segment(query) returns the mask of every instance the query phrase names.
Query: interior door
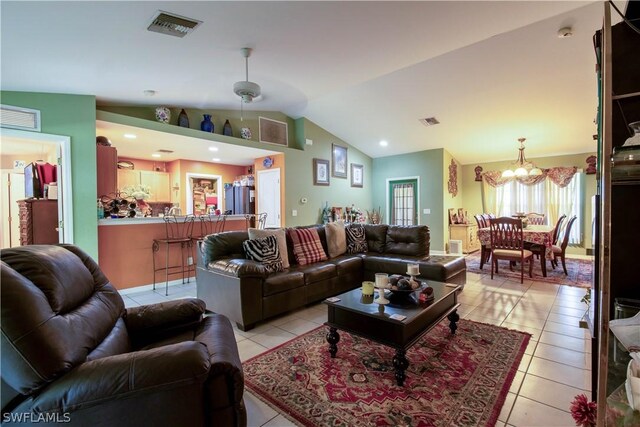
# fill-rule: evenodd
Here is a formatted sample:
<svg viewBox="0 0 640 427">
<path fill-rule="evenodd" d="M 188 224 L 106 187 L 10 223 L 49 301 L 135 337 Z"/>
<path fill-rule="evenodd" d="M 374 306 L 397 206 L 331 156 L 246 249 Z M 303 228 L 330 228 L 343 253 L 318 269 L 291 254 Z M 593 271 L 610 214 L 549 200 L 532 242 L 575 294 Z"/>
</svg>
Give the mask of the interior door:
<svg viewBox="0 0 640 427">
<path fill-rule="evenodd" d="M 417 225 L 417 221 L 418 217 L 417 212 L 417 179 L 401 179 L 389 181 L 389 191 L 390 223 L 392 225 L 408 226 Z"/>
<path fill-rule="evenodd" d="M 8 191 L 2 193 L 2 248 L 20 246 L 20 229 L 19 210 L 17 201 L 25 198 L 25 191 L 24 175 L 19 173 L 2 172 L 2 189 L 7 189 Z"/>
<path fill-rule="evenodd" d="M 258 208 L 256 213 L 267 213 L 265 228 L 276 228 L 281 227 L 281 213 L 280 204 L 281 200 L 280 187 L 280 168 L 276 169 L 262 170 L 257 172 L 257 177 L 258 183 L 257 187 L 258 199 Z"/>
</svg>

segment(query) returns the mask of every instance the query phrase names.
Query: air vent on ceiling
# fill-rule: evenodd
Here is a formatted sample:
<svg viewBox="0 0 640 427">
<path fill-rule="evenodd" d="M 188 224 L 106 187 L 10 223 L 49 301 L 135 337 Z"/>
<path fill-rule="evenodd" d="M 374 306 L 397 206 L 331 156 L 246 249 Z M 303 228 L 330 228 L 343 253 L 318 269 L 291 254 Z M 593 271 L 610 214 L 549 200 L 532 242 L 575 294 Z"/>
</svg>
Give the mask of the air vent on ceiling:
<svg viewBox="0 0 640 427">
<path fill-rule="evenodd" d="M 163 149 L 161 149 L 156 151 L 159 153 L 172 153 L 175 151 Z"/>
<path fill-rule="evenodd" d="M 427 118 L 419 119 L 419 120 L 423 125 L 427 126 L 431 126 L 436 125 L 440 123 L 435 117 L 431 117 Z"/>
<path fill-rule="evenodd" d="M 25 108 L 7 105 L 0 105 L 0 126 L 10 128 L 33 131 L 40 131 L 40 111 L 32 109 Z"/>
<path fill-rule="evenodd" d="M 152 20 L 151 24 L 146 28 L 150 31 L 161 33 L 182 38 L 183 37 L 191 32 L 203 22 L 162 11 L 158 11 L 156 16 Z"/>
</svg>

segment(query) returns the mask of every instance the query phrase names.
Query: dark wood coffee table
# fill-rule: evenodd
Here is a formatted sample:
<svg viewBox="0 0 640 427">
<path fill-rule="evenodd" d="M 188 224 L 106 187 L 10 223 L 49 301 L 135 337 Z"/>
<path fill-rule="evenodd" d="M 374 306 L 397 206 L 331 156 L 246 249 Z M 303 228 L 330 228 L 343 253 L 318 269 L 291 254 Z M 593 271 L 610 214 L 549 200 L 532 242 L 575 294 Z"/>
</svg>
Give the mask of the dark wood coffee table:
<svg viewBox="0 0 640 427">
<path fill-rule="evenodd" d="M 332 358 L 336 357 L 339 339 L 338 329 L 345 331 L 393 348 L 396 350 L 393 362 L 397 384 L 403 386 L 406 376 L 405 372 L 409 365 L 405 352 L 426 333 L 446 317 L 450 322 L 451 334 L 455 333 L 459 316 L 456 311 L 460 304 L 457 301 L 457 292 L 461 286 L 432 281 L 425 282 L 434 289 L 434 299 L 426 303 L 404 303 L 395 299 L 381 311 L 378 304 L 372 302 L 377 296 L 369 297 L 363 296 L 360 288 L 338 295 L 341 301 L 333 302 L 325 301 L 328 307 L 328 320 L 325 324 L 330 328 L 326 338 L 329 345 L 329 351 Z M 392 314 L 407 316 L 403 321 L 391 319 Z M 413 299 L 418 302 L 419 292 L 414 292 Z"/>
</svg>

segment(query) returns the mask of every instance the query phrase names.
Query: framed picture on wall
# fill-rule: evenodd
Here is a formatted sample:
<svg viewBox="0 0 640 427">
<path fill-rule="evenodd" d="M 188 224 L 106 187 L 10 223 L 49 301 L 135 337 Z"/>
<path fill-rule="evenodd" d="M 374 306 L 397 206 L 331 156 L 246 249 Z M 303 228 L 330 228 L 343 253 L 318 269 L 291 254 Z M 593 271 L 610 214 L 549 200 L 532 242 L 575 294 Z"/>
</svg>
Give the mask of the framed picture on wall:
<svg viewBox="0 0 640 427">
<path fill-rule="evenodd" d="M 329 169 L 329 161 L 323 159 L 313 158 L 313 184 L 320 186 L 330 186 Z"/>
<path fill-rule="evenodd" d="M 351 167 L 351 187 L 363 188 L 363 165 L 357 164 L 353 164 L 352 162 Z"/>
<path fill-rule="evenodd" d="M 342 178 L 347 178 L 347 147 L 343 147 L 338 145 L 332 144 L 332 176 Z"/>
</svg>

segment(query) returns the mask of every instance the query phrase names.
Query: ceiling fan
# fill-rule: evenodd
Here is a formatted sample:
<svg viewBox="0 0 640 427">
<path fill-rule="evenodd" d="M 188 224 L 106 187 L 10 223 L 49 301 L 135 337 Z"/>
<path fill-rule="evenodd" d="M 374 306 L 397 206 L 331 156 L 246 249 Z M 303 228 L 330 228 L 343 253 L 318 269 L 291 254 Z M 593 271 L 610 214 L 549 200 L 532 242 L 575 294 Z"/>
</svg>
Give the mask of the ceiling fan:
<svg viewBox="0 0 640 427">
<path fill-rule="evenodd" d="M 251 54 L 252 50 L 251 48 L 242 48 L 241 51 L 242 54 L 245 59 L 245 69 L 246 75 L 245 81 L 239 81 L 235 83 L 233 87 L 234 93 L 241 98 L 241 103 L 250 103 L 257 99 L 261 94 L 261 90 L 260 86 L 256 83 L 249 81 L 248 76 L 248 59 Z"/>
</svg>

